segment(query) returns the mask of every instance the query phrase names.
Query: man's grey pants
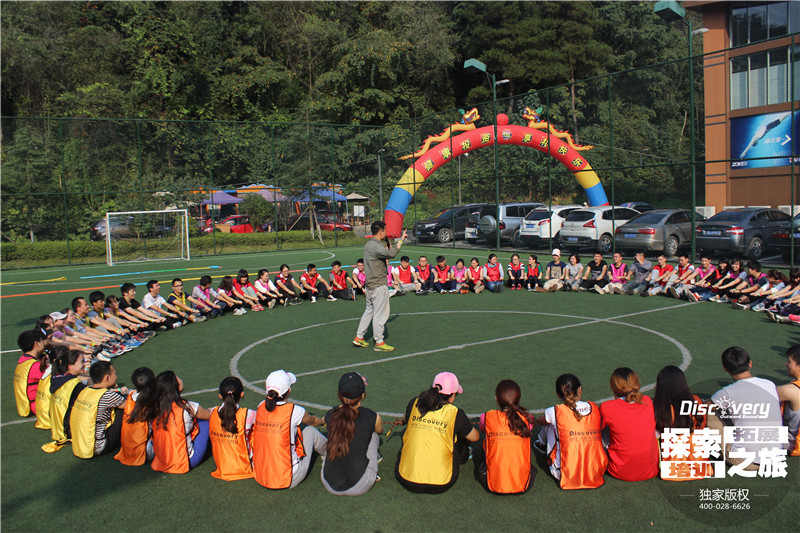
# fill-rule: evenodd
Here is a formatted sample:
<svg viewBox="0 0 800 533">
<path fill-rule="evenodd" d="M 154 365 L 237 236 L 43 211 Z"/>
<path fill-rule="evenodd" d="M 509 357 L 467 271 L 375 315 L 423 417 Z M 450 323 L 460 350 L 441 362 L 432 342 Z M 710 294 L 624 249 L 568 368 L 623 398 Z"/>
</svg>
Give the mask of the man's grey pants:
<svg viewBox="0 0 800 533">
<path fill-rule="evenodd" d="M 376 343 L 382 343 L 384 338 L 384 329 L 390 313 L 389 298 L 389 290 L 387 284 L 374 289 L 364 288 L 366 299 L 366 308 L 361 318 L 356 336 L 363 339 L 371 322 L 373 330 L 373 337 Z"/>
</svg>

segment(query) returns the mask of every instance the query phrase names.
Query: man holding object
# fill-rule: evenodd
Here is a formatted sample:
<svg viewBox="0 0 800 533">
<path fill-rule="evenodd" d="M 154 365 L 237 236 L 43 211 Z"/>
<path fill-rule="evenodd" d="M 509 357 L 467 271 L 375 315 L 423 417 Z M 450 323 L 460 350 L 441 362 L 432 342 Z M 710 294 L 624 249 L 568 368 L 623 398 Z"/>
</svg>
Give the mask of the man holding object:
<svg viewBox="0 0 800 533">
<path fill-rule="evenodd" d="M 352 342 L 355 347 L 369 347 L 368 343 L 363 339 L 371 322 L 375 343 L 374 350 L 378 352 L 392 352 L 394 348 L 384 342 L 384 328 L 390 312 L 389 299 L 389 291 L 386 279 L 386 259 L 396 257 L 406 237 L 408 232 L 404 230 L 402 236 L 392 246 L 386 236 L 386 224 L 381 221 L 376 221 L 371 224 L 372 237 L 366 244 L 364 250 L 365 278 L 364 291 L 366 298 L 366 308 L 359 325 L 356 336 Z"/>
</svg>

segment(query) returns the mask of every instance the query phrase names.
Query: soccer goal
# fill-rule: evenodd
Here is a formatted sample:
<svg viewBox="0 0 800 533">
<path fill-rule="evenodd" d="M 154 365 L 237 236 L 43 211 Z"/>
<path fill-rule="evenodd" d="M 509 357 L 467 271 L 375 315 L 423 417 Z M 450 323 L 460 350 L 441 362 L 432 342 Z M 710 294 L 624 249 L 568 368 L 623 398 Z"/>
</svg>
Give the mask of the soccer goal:
<svg viewBox="0 0 800 533">
<path fill-rule="evenodd" d="M 99 230 L 105 232 L 107 255 L 107 264 L 111 266 L 119 263 L 158 260 L 190 260 L 189 239 L 189 221 L 188 210 L 178 210 L 107 212 L 105 218 L 105 227 Z"/>
</svg>

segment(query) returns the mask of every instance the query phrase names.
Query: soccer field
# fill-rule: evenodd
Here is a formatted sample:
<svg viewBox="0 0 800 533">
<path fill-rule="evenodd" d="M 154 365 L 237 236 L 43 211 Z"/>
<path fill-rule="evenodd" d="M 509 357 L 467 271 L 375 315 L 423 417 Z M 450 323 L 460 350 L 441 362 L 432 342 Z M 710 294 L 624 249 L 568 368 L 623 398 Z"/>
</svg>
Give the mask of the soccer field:
<svg viewBox="0 0 800 533">
<path fill-rule="evenodd" d="M 253 278 L 260 267 L 275 272 L 283 262 L 298 271 L 313 262 L 325 277 L 334 258 L 350 266 L 361 256 L 361 247 L 213 257 L 189 261 L 9 271 L 2 274 L 1 329 L 3 388 L 0 425 L 2 432 L 2 528 L 11 531 L 46 531 L 56 526 L 63 530 L 221 531 L 263 528 L 293 531 L 454 531 L 554 529 L 572 531 L 645 530 L 741 530 L 796 531 L 800 516 L 800 458 L 789 458 L 787 478 L 730 478 L 674 483 L 654 479 L 630 484 L 606 475 L 606 485 L 589 491 L 562 491 L 550 476 L 545 459 L 538 455 L 538 475 L 528 494 L 501 497 L 485 492 L 474 478 L 473 460 L 462 467 L 460 478 L 450 491 L 436 496 L 410 494 L 394 478 L 394 467 L 402 439 L 402 426 L 382 438 L 381 480 L 364 496 L 351 498 L 328 495 L 319 480 L 321 461 L 316 461 L 306 480 L 293 490 L 269 491 L 252 480 L 225 482 L 209 476 L 215 465 L 211 457 L 186 475 L 169 475 L 121 465 L 109 455 L 87 461 L 76 458 L 68 447 L 53 455 L 39 449 L 51 436 L 16 415 L 12 389 L 18 333 L 33 326 L 37 316 L 68 306 L 73 297 L 98 289 L 117 295 L 122 282 L 136 282 L 139 301 L 150 278 L 160 280 L 165 297 L 172 277 L 183 277 L 188 289 L 205 273 L 217 279 L 246 267 Z M 668 364 L 684 367 L 693 392 L 706 398 L 731 380 L 721 367 L 720 352 L 734 344 L 750 351 L 754 374 L 781 384 L 789 381 L 784 367 L 786 347 L 800 342 L 800 328 L 774 324 L 764 314 L 734 310 L 729 305 L 692 304 L 665 297 L 600 296 L 592 293 L 535 293 L 509 290 L 501 294 L 436 294 L 392 298 L 387 341 L 398 350 L 384 355 L 350 345 L 365 300 L 309 303 L 209 321 L 161 333 L 141 347 L 114 360 L 120 382 L 129 385 L 131 372 L 139 366 L 175 371 L 185 382 L 185 396 L 209 408 L 218 402 L 216 390 L 222 378 L 235 374 L 246 384 L 243 405 L 254 409 L 263 398 L 263 380 L 271 370 L 283 368 L 299 376 L 291 397 L 319 417 L 336 401 L 336 387 L 341 373 L 354 369 L 369 378 L 365 405 L 379 412 L 388 423 L 401 413 L 410 399 L 429 387 L 434 374 L 446 370 L 456 373 L 465 391 L 455 402 L 473 417 L 494 408 L 494 388 L 500 379 L 513 378 L 522 387 L 522 405 L 537 412 L 558 402 L 553 385 L 558 375 L 569 371 L 582 379 L 584 398 L 598 402 L 611 398 L 608 380 L 614 368 L 627 365 L 638 373 L 649 396 L 659 369 Z M 700 489 L 745 489 L 750 509 L 701 506 Z M 402 256 L 445 255 L 451 265 L 460 257 L 469 261 L 466 251 L 403 247 Z"/>
</svg>

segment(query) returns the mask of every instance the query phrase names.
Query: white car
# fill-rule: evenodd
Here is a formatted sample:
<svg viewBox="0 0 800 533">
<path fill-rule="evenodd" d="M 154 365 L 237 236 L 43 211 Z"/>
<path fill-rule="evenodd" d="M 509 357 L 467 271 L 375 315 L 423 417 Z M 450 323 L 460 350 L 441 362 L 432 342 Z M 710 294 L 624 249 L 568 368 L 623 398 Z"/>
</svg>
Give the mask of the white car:
<svg viewBox="0 0 800 533">
<path fill-rule="evenodd" d="M 588 247 L 605 254 L 611 253 L 613 245 L 613 237 L 615 228 L 624 224 L 639 213 L 639 211 L 623 207 L 603 206 L 599 207 L 588 207 L 575 210 L 568 215 L 561 227 L 559 243 L 562 248 L 575 250 Z"/>
<path fill-rule="evenodd" d="M 520 227 L 519 240 L 525 245 L 530 247 L 543 245 L 549 242 L 551 236 L 554 242 L 558 242 L 559 232 L 566 217 L 572 212 L 583 207 L 583 206 L 575 204 L 573 205 L 554 205 L 549 209 L 545 208 L 532 210 L 522 222 Z"/>
</svg>

